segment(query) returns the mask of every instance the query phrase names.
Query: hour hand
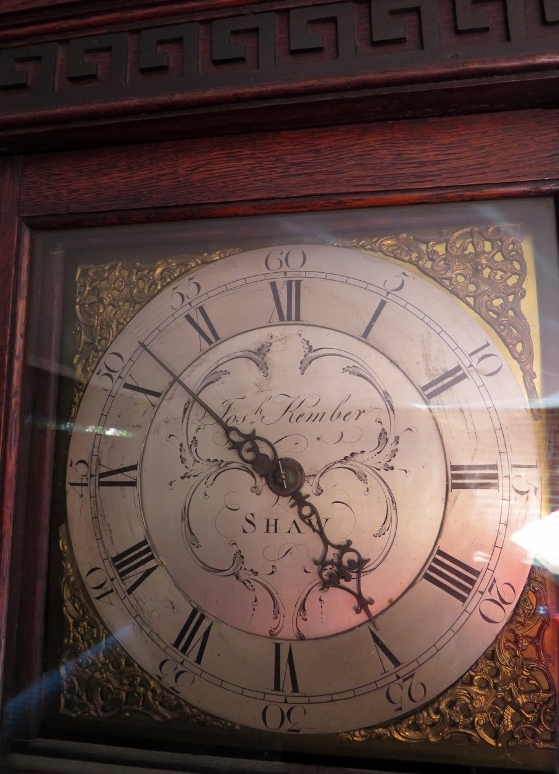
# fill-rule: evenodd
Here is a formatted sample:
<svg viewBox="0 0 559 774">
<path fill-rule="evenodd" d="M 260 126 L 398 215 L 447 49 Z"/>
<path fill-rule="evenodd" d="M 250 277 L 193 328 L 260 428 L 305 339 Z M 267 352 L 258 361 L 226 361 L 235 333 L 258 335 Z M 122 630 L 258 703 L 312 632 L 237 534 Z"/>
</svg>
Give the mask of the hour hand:
<svg viewBox="0 0 559 774">
<path fill-rule="evenodd" d="M 269 488 L 276 494 L 282 496 L 290 496 L 304 484 L 305 476 L 302 466 L 296 461 L 290 458 L 280 458 L 273 443 L 263 437 L 257 436 L 255 430 L 245 433 L 238 428 L 227 423 L 195 392 L 182 380 L 143 342 L 138 342 L 141 347 L 185 390 L 187 394 L 207 412 L 225 432 L 226 436 L 231 448 L 236 450 L 241 460 L 252 467 L 258 475 L 265 476 Z"/>
<path fill-rule="evenodd" d="M 318 574 L 324 587 L 334 586 L 351 594 L 357 600 L 356 613 L 364 611 L 375 627 L 377 626 L 369 607 L 373 600 L 365 598 L 361 590 L 361 575 L 367 562 L 356 549 L 351 546 L 351 541 L 341 544 L 332 543 L 325 533 L 323 524 L 316 506 L 308 501 L 308 496 L 302 494 L 301 489 L 305 481 L 304 468 L 293 458 L 280 458 L 273 443 L 257 435 L 254 429 L 248 434 L 238 428 L 227 423 L 195 392 L 187 385 L 154 353 L 143 342 L 139 342 L 140 346 L 185 390 L 187 394 L 203 408 L 225 432 L 231 448 L 236 450 L 241 460 L 252 467 L 257 474 L 265 477 L 270 490 L 280 496 L 291 497 L 293 502 L 291 507 L 296 507 L 299 518 L 320 536 L 323 546 L 321 557 L 316 562 Z M 347 586 L 353 581 L 356 586 L 355 590 Z M 332 558 L 328 558 L 328 553 L 334 551 Z"/>
<path fill-rule="evenodd" d="M 252 467 L 258 475 L 269 476 L 277 465 L 278 461 L 277 451 L 272 443 L 256 434 L 254 429 L 249 433 L 245 433 L 236 427 L 226 424 L 225 430 L 227 439 L 231 448 L 236 450 L 241 460 Z"/>
<path fill-rule="evenodd" d="M 226 436 L 231 448 L 236 450 L 241 460 L 252 467 L 257 474 L 265 477 L 269 489 L 277 495 L 286 497 L 291 496 L 302 487 L 305 481 L 305 474 L 301 464 L 291 458 L 280 458 L 273 443 L 265 438 L 256 435 L 255 430 L 245 433 L 235 426 L 225 425 Z"/>
</svg>

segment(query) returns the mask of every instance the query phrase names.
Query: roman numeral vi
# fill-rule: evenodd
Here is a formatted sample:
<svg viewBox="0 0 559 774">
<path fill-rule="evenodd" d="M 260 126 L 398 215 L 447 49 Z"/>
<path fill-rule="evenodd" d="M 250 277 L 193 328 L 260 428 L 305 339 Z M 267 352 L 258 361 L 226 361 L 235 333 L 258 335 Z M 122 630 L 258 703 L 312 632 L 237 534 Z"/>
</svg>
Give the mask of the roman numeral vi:
<svg viewBox="0 0 559 774">
<path fill-rule="evenodd" d="M 298 683 L 291 643 L 289 646 L 284 670 L 282 675 L 282 657 L 281 653 L 282 647 L 282 643 L 274 643 L 274 691 L 278 691 L 285 692 L 286 684 L 288 677 L 291 687 L 290 692 L 295 693 L 299 693 Z"/>
</svg>

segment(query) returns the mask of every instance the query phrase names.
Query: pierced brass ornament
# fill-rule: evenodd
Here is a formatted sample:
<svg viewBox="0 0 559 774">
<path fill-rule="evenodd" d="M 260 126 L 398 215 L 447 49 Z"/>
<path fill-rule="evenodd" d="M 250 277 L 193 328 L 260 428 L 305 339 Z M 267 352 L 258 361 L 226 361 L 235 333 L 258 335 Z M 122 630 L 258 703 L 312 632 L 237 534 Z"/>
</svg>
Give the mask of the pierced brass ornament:
<svg viewBox="0 0 559 774">
<path fill-rule="evenodd" d="M 180 721 L 214 727 L 229 731 L 240 729 L 238 725 L 207 714 L 181 700 L 142 670 L 104 627 L 88 599 L 75 567 L 65 525 L 60 528 L 60 546 L 63 568 L 62 592 L 65 623 L 64 646 L 60 668 L 62 677 L 61 712 L 68 715 L 102 718 L 129 717 L 135 714 L 146 715 L 157 721 Z"/>
<path fill-rule="evenodd" d="M 396 739 L 403 742 L 441 742 L 445 740 L 463 740 L 475 743 L 484 742 L 494 747 L 531 746 L 541 748 L 555 749 L 556 709 L 556 694 L 553 679 L 549 670 L 552 660 L 546 649 L 544 637 L 550 621 L 545 578 L 541 570 L 534 567 L 531 571 L 527 584 L 511 619 L 489 649 L 468 671 L 461 680 L 430 705 L 397 723 L 382 727 L 372 727 L 340 734 L 341 739 L 356 741 Z"/>
<path fill-rule="evenodd" d="M 528 397 L 536 405 L 539 397 L 535 384 L 536 374 L 533 369 L 534 361 L 534 348 L 529 324 L 521 308 L 521 303 L 526 294 L 524 286 L 527 274 L 527 268 L 520 240 L 510 234 L 504 225 L 486 225 L 463 228 L 453 232 L 442 230 L 436 238 L 428 239 L 405 234 L 375 238 L 361 238 L 331 242 L 332 245 L 372 251 L 414 266 L 421 272 L 435 281 L 474 310 L 496 332 L 520 367 Z M 534 419 L 541 419 L 541 411 L 537 406 L 531 407 Z"/>
<path fill-rule="evenodd" d="M 75 370 L 75 389 L 70 418 L 75 418 L 79 404 L 87 383 L 102 355 L 120 332 L 143 306 L 158 292 L 179 277 L 199 266 L 210 263 L 239 252 L 241 248 L 232 248 L 195 256 L 184 255 L 162 260 L 151 266 L 126 262 L 116 262 L 100 265 L 79 266 L 76 277 L 76 298 L 75 309 L 78 322 L 73 330 L 79 335 L 78 351 L 73 362 Z"/>
</svg>

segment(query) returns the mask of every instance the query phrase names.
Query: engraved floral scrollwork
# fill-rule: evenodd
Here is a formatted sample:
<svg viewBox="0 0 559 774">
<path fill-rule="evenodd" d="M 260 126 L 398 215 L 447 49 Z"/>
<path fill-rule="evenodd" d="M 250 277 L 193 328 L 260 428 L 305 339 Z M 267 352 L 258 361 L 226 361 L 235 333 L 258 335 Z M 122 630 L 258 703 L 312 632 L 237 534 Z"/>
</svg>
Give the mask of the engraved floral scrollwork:
<svg viewBox="0 0 559 774">
<path fill-rule="evenodd" d="M 389 257 L 412 265 L 427 276 L 436 281 L 471 308 L 494 329 L 520 367 L 528 397 L 535 405 L 532 409 L 534 418 L 539 419 L 542 412 L 537 408 L 538 392 L 535 385 L 534 350 L 529 324 L 521 308 L 521 303 L 526 294 L 525 284 L 527 269 L 520 239 L 511 235 L 504 225 L 488 225 L 463 228 L 452 233 L 443 229 L 436 238 L 428 239 L 405 234 L 375 238 L 358 238 L 331 244 L 379 252 Z"/>
<path fill-rule="evenodd" d="M 134 714 L 146 715 L 157 721 L 168 721 L 172 720 L 212 726 L 228 730 L 238 730 L 240 726 L 207 714 L 189 705 L 142 670 L 106 630 L 91 605 L 75 570 L 66 527 L 62 526 L 60 530 L 60 545 L 63 569 L 62 593 L 65 622 L 64 649 L 61 659 L 60 669 L 62 678 L 61 712 L 68 715 L 79 716 L 87 715 L 99 718 L 118 717 L 128 717 Z"/>
<path fill-rule="evenodd" d="M 511 620 L 488 650 L 468 671 L 461 680 L 428 706 L 401 721 L 388 726 L 367 728 L 340 735 L 342 739 L 356 741 L 396 739 L 405 742 L 440 742 L 448 739 L 463 740 L 473 743 L 485 742 L 491 746 L 512 748 L 517 745 L 555 749 L 556 703 L 555 687 L 549 669 L 552 659 L 546 650 L 544 638 L 549 624 L 545 577 L 539 569 L 533 568 L 526 587 Z"/>
<path fill-rule="evenodd" d="M 180 276 L 197 267 L 239 252 L 238 247 L 194 256 L 185 255 L 162 260 L 151 266 L 126 262 L 116 262 L 100 265 L 79 266 L 76 278 L 76 314 L 78 321 L 74 330 L 79 336 L 78 352 L 74 359 L 75 375 L 75 392 L 71 415 L 75 417 L 81 396 L 102 354 L 110 345 L 117 335 L 130 321 L 149 299 Z"/>
</svg>

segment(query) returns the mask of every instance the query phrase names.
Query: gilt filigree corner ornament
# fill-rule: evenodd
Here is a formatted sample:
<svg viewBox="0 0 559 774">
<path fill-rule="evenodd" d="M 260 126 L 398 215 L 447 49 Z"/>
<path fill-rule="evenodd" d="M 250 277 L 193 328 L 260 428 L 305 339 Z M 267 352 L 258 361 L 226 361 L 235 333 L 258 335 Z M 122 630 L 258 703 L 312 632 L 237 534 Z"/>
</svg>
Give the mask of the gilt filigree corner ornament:
<svg viewBox="0 0 559 774">
<path fill-rule="evenodd" d="M 513 616 L 492 645 L 458 682 L 425 708 L 394 724 L 362 729 L 339 735 L 342 739 L 357 742 L 372 740 L 397 740 L 410 743 L 426 742 L 461 741 L 472 743 L 486 743 L 494 747 L 511 749 L 516 746 L 530 746 L 538 748 L 555 749 L 556 711 L 556 692 L 550 669 L 552 659 L 546 648 L 545 636 L 550 620 L 547 598 L 546 580 L 541 570 L 534 567 Z"/>
<path fill-rule="evenodd" d="M 61 526 L 59 540 L 63 570 L 62 588 L 65 629 L 60 669 L 62 680 L 61 713 L 75 717 L 120 718 L 142 715 L 157 721 L 175 721 L 218 728 L 227 731 L 238 731 L 240 726 L 203 712 L 183 701 L 140 668 L 104 627 L 90 602 L 76 572 L 66 527 Z"/>
<path fill-rule="evenodd" d="M 533 419 L 541 419 L 542 413 L 538 407 L 539 397 L 535 383 L 534 348 L 529 324 L 521 308 L 526 292 L 524 285 L 527 275 L 527 268 L 520 239 L 512 235 L 506 225 L 487 225 L 462 228 L 453 232 L 442 229 L 435 238 L 423 238 L 404 233 L 397 236 L 386 236 L 375 238 L 360 238 L 330 242 L 334 245 L 375 252 L 411 265 L 443 287 L 470 307 L 495 331 L 521 369 L 526 392 L 531 403 Z"/>
<path fill-rule="evenodd" d="M 240 252 L 240 248 L 232 248 L 195 256 L 184 255 L 162 260 L 153 265 L 117 261 L 106 264 L 80 266 L 77 271 L 75 308 L 77 321 L 74 331 L 79 337 L 78 351 L 74 359 L 75 377 L 75 386 L 71 417 L 75 417 L 82 394 L 102 355 L 119 333 L 142 307 L 158 292 L 181 276 L 200 266 Z"/>
</svg>

